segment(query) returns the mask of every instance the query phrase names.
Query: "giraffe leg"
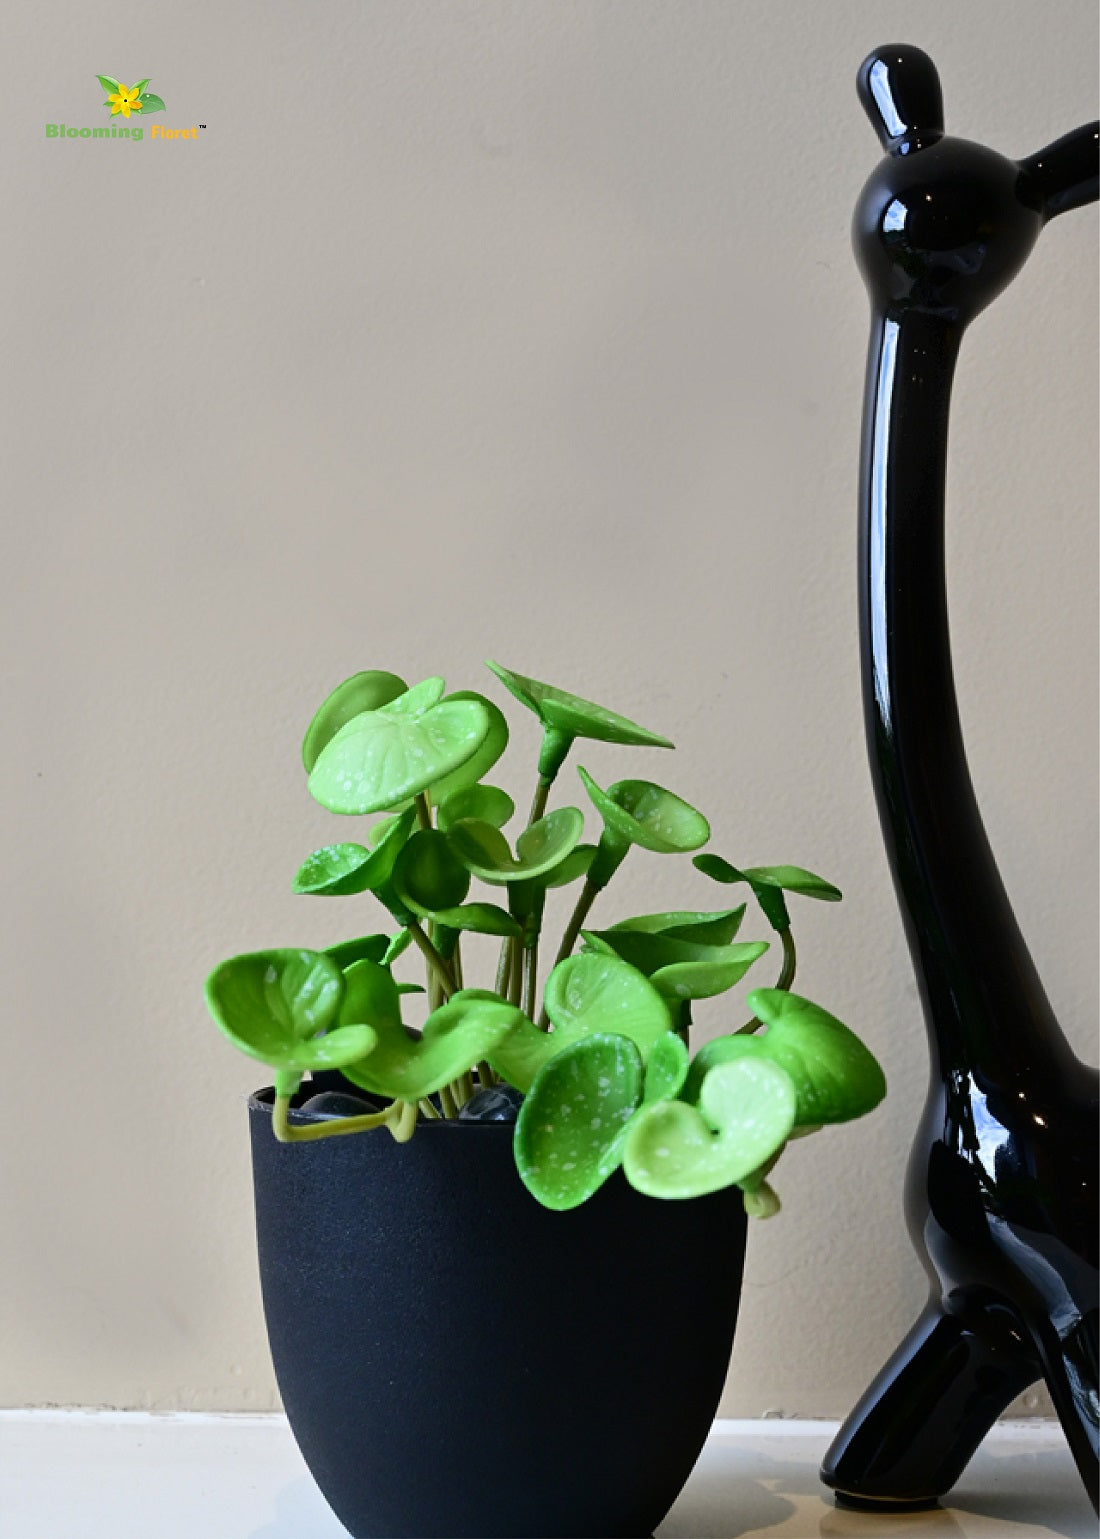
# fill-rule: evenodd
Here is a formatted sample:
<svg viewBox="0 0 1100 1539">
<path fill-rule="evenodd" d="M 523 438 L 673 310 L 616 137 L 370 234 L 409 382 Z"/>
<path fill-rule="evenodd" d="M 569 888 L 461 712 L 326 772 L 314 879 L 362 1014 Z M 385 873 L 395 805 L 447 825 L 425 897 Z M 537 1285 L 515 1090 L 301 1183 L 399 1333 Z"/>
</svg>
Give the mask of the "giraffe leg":
<svg viewBox="0 0 1100 1539">
<path fill-rule="evenodd" d="M 848 1417 L 826 1455 L 820 1475 L 843 1506 L 899 1510 L 932 1506 L 952 1487 L 997 1416 L 1015 1396 L 1042 1375 L 1039 1360 L 1020 1346 L 1020 1339 L 993 1310 L 970 1306 L 965 1319 L 944 1310 L 941 1299 L 933 1297 L 906 1337 Z"/>
<path fill-rule="evenodd" d="M 1100 1511 L 1098 1476 L 1097 1312 L 1095 1308 L 1081 1317 L 1070 1331 L 1060 1337 L 1051 1319 L 1045 1318 L 1032 1325 L 1032 1333 L 1050 1394 L 1093 1507 Z"/>
</svg>

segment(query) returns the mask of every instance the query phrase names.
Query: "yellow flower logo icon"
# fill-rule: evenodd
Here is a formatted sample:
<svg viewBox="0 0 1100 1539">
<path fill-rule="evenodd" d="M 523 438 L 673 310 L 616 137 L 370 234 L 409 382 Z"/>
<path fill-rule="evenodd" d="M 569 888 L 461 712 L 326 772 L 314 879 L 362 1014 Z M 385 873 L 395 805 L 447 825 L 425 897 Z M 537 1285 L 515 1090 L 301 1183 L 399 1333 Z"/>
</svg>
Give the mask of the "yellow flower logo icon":
<svg viewBox="0 0 1100 1539">
<path fill-rule="evenodd" d="M 97 78 L 108 94 L 108 100 L 103 104 L 110 109 L 111 116 L 121 115 L 128 119 L 133 112 L 147 115 L 152 112 L 165 110 L 165 104 L 160 97 L 145 90 L 149 83 L 148 77 L 131 88 L 106 75 L 98 75 Z"/>
</svg>

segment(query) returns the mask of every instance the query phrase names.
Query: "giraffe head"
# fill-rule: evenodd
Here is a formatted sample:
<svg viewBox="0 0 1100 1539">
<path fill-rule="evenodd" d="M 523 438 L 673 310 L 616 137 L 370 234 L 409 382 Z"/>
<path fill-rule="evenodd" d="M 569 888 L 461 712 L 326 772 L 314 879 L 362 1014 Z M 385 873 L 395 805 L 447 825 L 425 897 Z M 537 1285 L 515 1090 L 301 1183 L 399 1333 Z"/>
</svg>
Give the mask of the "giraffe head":
<svg viewBox="0 0 1100 1539">
<path fill-rule="evenodd" d="M 1010 282 L 1025 261 L 1046 219 L 1096 197 L 1097 129 L 1092 124 L 1019 163 L 979 144 L 944 135 L 941 83 L 931 58 L 912 45 L 889 45 L 876 49 L 862 64 L 858 78 L 859 96 L 887 153 L 865 185 L 856 208 L 853 231 L 857 257 L 874 302 L 883 313 L 896 316 L 914 308 L 964 326 Z"/>
</svg>

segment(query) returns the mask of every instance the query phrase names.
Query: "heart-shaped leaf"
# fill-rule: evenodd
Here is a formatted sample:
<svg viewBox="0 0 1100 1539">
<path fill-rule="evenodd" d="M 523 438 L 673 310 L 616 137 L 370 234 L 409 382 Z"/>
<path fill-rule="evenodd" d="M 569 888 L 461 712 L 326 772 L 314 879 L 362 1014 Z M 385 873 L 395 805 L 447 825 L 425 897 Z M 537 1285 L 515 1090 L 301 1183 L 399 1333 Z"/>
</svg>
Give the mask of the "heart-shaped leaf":
<svg viewBox="0 0 1100 1539">
<path fill-rule="evenodd" d="M 689 1198 L 718 1190 L 750 1178 L 782 1148 L 794 1124 L 796 1091 L 784 1071 L 769 1061 L 746 1058 L 714 1068 L 703 1082 L 699 1110 L 680 1100 L 666 1100 L 642 1108 L 630 1123 L 623 1152 L 623 1168 L 629 1182 L 642 1193 L 661 1198 Z"/>
<path fill-rule="evenodd" d="M 642 1059 L 635 1044 L 622 1036 L 599 1033 L 585 1037 L 558 1052 L 540 1071 L 523 1102 L 516 1123 L 514 1147 L 517 1170 L 528 1189 L 547 1208 L 562 1212 L 580 1205 L 600 1187 L 620 1163 L 625 1129 L 641 1099 L 643 1080 Z"/>
<path fill-rule="evenodd" d="M 733 987 L 768 947 L 766 942 L 744 943 L 725 946 L 701 944 L 678 939 L 667 933 L 653 933 L 613 928 L 605 931 L 583 931 L 584 940 L 602 950 L 607 947 L 648 977 L 655 988 L 668 1000 L 711 998 Z"/>
<path fill-rule="evenodd" d="M 708 945 L 726 946 L 738 932 L 746 910 L 746 905 L 742 904 L 735 908 L 725 911 L 670 911 L 632 917 L 618 922 L 610 927 L 612 932 L 628 931 L 664 935 L 671 938 Z"/>
<path fill-rule="evenodd" d="M 408 686 L 396 674 L 373 670 L 355 674 L 332 691 L 316 712 L 306 732 L 302 746 L 302 760 L 307 773 L 311 772 L 323 748 L 347 722 L 363 712 L 379 709 L 407 691 Z"/>
<path fill-rule="evenodd" d="M 415 912 L 423 916 L 462 904 L 470 888 L 470 874 L 453 852 L 446 834 L 435 829 L 425 829 L 411 835 L 395 862 L 392 879 L 394 888 L 402 900 Z"/>
<path fill-rule="evenodd" d="M 376 1020 L 378 1043 L 368 1055 L 343 1070 L 351 1081 L 372 1093 L 412 1102 L 433 1094 L 483 1059 L 525 1018 L 517 1010 L 493 994 L 475 990 L 460 991 L 428 1017 L 419 1040 L 414 1039 L 390 1018 Z"/>
<path fill-rule="evenodd" d="M 390 809 L 444 777 L 471 757 L 489 731 L 489 716 L 478 700 L 433 702 L 433 697 L 442 687 L 442 681 L 429 679 L 383 707 L 357 715 L 341 727 L 321 751 L 309 779 L 309 790 L 321 804 L 336 813 L 359 814 Z"/>
<path fill-rule="evenodd" d="M 465 820 L 455 824 L 447 834 L 455 853 L 470 873 L 491 884 L 530 880 L 549 872 L 561 864 L 577 844 L 583 831 L 583 815 L 577 808 L 562 808 L 535 822 L 518 837 L 514 858 L 503 834 L 490 824 L 475 820 Z"/>
<path fill-rule="evenodd" d="M 761 1054 L 784 1069 L 794 1084 L 797 1094 L 797 1123 L 805 1127 L 845 1121 L 864 1115 L 880 1103 L 886 1092 L 885 1076 L 875 1057 L 845 1024 L 806 998 L 778 989 L 757 989 L 747 996 L 748 1007 L 768 1028 L 763 1034 L 746 1040 L 758 1041 Z"/>
<path fill-rule="evenodd" d="M 334 960 L 325 954 L 298 948 L 282 948 L 235 957 L 217 966 L 206 981 L 206 1001 L 211 1014 L 223 1033 L 242 1051 L 276 1069 L 301 1072 L 311 1069 L 341 1068 L 373 1048 L 375 1035 L 366 1025 L 344 1028 L 336 1023 L 345 991 L 344 975 Z"/>
<path fill-rule="evenodd" d="M 153 112 L 166 110 L 162 98 L 155 94 L 146 92 L 140 96 L 139 101 L 143 116 Z"/>
<path fill-rule="evenodd" d="M 299 869 L 293 884 L 294 892 L 312 895 L 347 895 L 370 891 L 377 892 L 389 883 L 398 857 L 410 835 L 416 816 L 414 809 L 409 809 L 392 822 L 373 852 L 356 843 L 342 843 L 326 847 L 311 854 Z"/>
<path fill-rule="evenodd" d="M 510 796 L 500 788 L 478 784 L 458 788 L 437 804 L 437 827 L 444 831 L 460 820 L 471 819 L 487 823 L 499 829 L 515 814 L 515 805 Z"/>
<path fill-rule="evenodd" d="M 506 719 L 497 705 L 479 693 L 471 691 L 455 691 L 445 697 L 445 703 L 458 702 L 475 702 L 483 708 L 489 719 L 489 727 L 485 736 L 471 757 L 440 780 L 432 783 L 429 789 L 434 802 L 437 806 L 459 789 L 479 782 L 500 759 L 509 742 L 509 731 Z"/>
<path fill-rule="evenodd" d="M 112 77 L 104 75 L 98 75 L 96 77 L 103 88 L 109 95 L 114 95 L 120 93 L 120 83 Z"/>
</svg>

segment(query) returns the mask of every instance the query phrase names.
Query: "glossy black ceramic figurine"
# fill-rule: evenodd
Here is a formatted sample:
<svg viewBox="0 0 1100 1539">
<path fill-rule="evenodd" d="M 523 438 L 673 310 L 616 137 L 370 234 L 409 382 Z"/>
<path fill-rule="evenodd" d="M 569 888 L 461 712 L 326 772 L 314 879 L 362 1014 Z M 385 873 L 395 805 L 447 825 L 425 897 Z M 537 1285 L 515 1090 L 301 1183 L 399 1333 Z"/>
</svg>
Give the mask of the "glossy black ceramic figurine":
<svg viewBox="0 0 1100 1539">
<path fill-rule="evenodd" d="M 842 1504 L 894 1509 L 930 1505 L 953 1485 L 997 1415 L 1030 1383 L 1045 1380 L 1094 1505 L 1097 1499 L 1097 1073 L 1077 1060 L 1058 1025 L 1012 913 L 983 828 L 963 749 L 949 649 L 944 566 L 944 493 L 950 390 L 958 350 L 966 325 L 1012 280 L 1049 219 L 1098 197 L 1097 125 L 1083 127 L 1020 163 L 944 133 L 940 84 L 934 64 L 921 50 L 906 45 L 878 48 L 859 70 L 859 95 L 888 154 L 862 190 L 853 237 L 873 305 L 861 466 L 861 638 L 866 727 L 877 802 L 931 1040 L 931 1087 L 909 1166 L 905 1208 L 912 1238 L 931 1281 L 929 1304 L 841 1428 L 821 1471 Z"/>
</svg>

